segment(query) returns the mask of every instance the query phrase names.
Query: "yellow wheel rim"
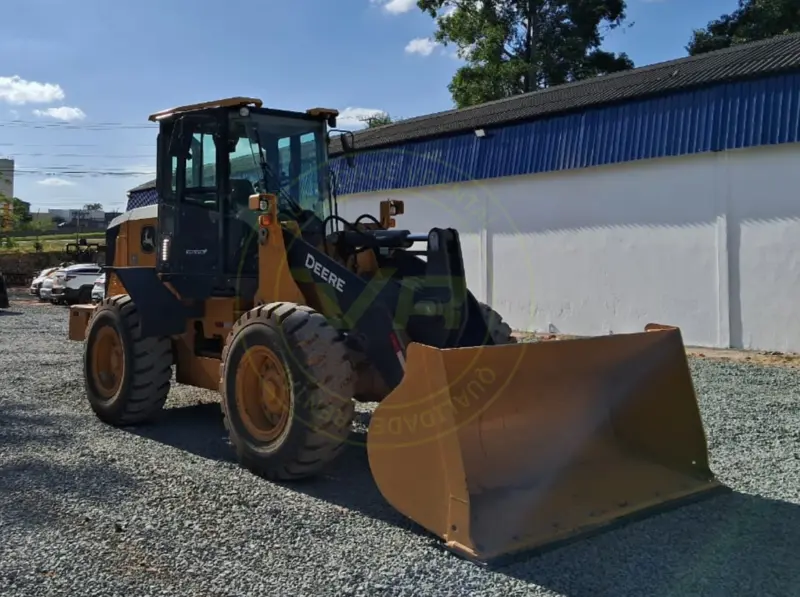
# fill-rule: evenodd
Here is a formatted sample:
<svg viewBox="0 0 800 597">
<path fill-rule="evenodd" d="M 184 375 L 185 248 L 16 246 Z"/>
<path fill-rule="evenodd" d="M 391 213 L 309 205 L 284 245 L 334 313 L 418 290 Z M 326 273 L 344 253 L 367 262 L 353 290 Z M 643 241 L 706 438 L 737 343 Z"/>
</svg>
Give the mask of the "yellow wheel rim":
<svg viewBox="0 0 800 597">
<path fill-rule="evenodd" d="M 236 403 L 239 414 L 244 425 L 253 438 L 262 442 L 273 442 L 287 427 L 290 411 L 290 389 L 282 361 L 272 350 L 263 346 L 255 346 L 247 349 L 240 362 L 236 375 Z"/>
<path fill-rule="evenodd" d="M 122 346 L 119 336 L 114 328 L 105 325 L 98 332 L 93 347 L 91 356 L 92 370 L 92 378 L 97 391 L 104 399 L 111 399 L 118 391 L 122 382 L 124 371 L 124 358 Z"/>
</svg>

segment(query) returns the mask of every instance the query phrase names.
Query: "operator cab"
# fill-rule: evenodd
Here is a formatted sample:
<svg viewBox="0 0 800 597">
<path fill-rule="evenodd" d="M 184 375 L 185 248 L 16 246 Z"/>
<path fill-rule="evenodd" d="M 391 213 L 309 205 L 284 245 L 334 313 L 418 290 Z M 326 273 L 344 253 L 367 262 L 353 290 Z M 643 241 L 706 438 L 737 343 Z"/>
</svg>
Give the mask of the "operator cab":
<svg viewBox="0 0 800 597">
<path fill-rule="evenodd" d="M 152 115 L 148 119 L 159 124 L 157 170 L 159 245 L 158 272 L 167 273 L 173 282 L 184 279 L 182 294 L 186 296 L 241 294 L 256 286 L 258 267 L 256 214 L 248 208 L 250 194 L 261 192 L 278 195 L 281 218 L 296 220 L 306 234 L 325 234 L 321 227 L 332 209 L 327 160 L 327 124 L 335 127 L 337 110 L 318 108 L 299 113 L 265 108 L 260 99 L 237 97 L 166 110 Z"/>
</svg>

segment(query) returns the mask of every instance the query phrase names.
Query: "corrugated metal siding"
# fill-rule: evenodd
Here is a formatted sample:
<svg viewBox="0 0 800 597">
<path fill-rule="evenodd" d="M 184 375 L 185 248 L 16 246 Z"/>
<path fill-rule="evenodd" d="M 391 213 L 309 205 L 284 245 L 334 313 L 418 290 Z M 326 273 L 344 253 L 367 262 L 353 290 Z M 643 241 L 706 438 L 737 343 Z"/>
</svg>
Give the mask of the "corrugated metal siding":
<svg viewBox="0 0 800 597">
<path fill-rule="evenodd" d="M 800 72 L 679 93 L 525 123 L 489 129 L 485 138 L 477 138 L 471 133 L 403 144 L 390 148 L 356 155 L 354 169 L 348 168 L 341 157 L 331 161 L 338 178 L 340 195 L 365 192 L 461 182 L 468 180 L 549 172 L 657 158 L 800 141 Z"/>
<path fill-rule="evenodd" d="M 128 197 L 126 212 L 136 208 L 156 204 L 158 199 L 158 195 L 155 189 L 147 189 L 139 191 L 130 191 Z"/>
<path fill-rule="evenodd" d="M 672 93 L 702 86 L 761 76 L 770 76 L 800 70 L 800 35 L 796 33 L 743 44 L 738 44 L 726 49 L 644 66 L 630 70 L 582 80 L 457 110 L 450 110 L 407 119 L 394 124 L 360 131 L 354 136 L 361 149 L 384 147 L 426 138 L 469 132 L 479 127 L 498 126 L 561 114 L 573 110 L 597 108 L 602 104 L 640 99 L 657 94 Z M 342 149 L 338 138 L 334 138 L 330 147 L 332 156 L 338 156 Z"/>
</svg>

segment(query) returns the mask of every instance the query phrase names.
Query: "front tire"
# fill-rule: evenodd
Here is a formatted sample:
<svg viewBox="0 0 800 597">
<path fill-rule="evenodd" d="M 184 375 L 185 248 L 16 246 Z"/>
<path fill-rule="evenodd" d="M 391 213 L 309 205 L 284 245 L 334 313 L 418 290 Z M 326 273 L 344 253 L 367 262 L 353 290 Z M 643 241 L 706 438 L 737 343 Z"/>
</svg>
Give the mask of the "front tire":
<svg viewBox="0 0 800 597">
<path fill-rule="evenodd" d="M 95 311 L 87 329 L 84 353 L 84 373 L 86 392 L 91 408 L 103 422 L 116 426 L 123 426 L 139 424 L 150 420 L 162 410 L 169 393 L 173 360 L 170 337 L 141 338 L 139 332 L 139 314 L 129 295 L 120 295 L 104 299 Z"/>
<path fill-rule="evenodd" d="M 221 402 L 226 427 L 240 463 L 252 472 L 271 480 L 288 480 L 312 476 L 318 473 L 341 452 L 349 435 L 354 414 L 353 391 L 354 376 L 343 336 L 331 326 L 323 315 L 308 307 L 286 302 L 277 302 L 254 308 L 243 315 L 233 326 L 223 350 L 220 371 Z"/>
</svg>

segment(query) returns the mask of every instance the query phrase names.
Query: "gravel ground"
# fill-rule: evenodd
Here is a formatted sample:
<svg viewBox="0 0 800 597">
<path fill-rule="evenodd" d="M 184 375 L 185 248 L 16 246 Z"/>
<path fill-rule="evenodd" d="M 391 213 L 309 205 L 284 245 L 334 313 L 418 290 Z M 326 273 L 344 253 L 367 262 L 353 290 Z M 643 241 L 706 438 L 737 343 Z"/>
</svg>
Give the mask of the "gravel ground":
<svg viewBox="0 0 800 597">
<path fill-rule="evenodd" d="M 233 596 L 357 595 L 460 596 L 564 595 L 719 596 L 751 595 L 788 597 L 800 595 L 800 371 L 710 360 L 694 360 L 692 366 L 709 435 L 713 469 L 735 492 L 600 535 L 501 569 L 485 569 L 452 557 L 385 503 L 370 479 L 364 451 L 351 447 L 322 479 L 287 487 L 267 483 L 240 469 L 232 459 L 213 394 L 177 385 L 170 396 L 168 417 L 158 425 L 127 432 L 104 426 L 92 415 L 81 393 L 79 344 L 68 342 L 66 309 L 16 300 L 11 311 L 0 314 L 0 593 L 4 596 L 149 596 L 164 595 Z"/>
</svg>

